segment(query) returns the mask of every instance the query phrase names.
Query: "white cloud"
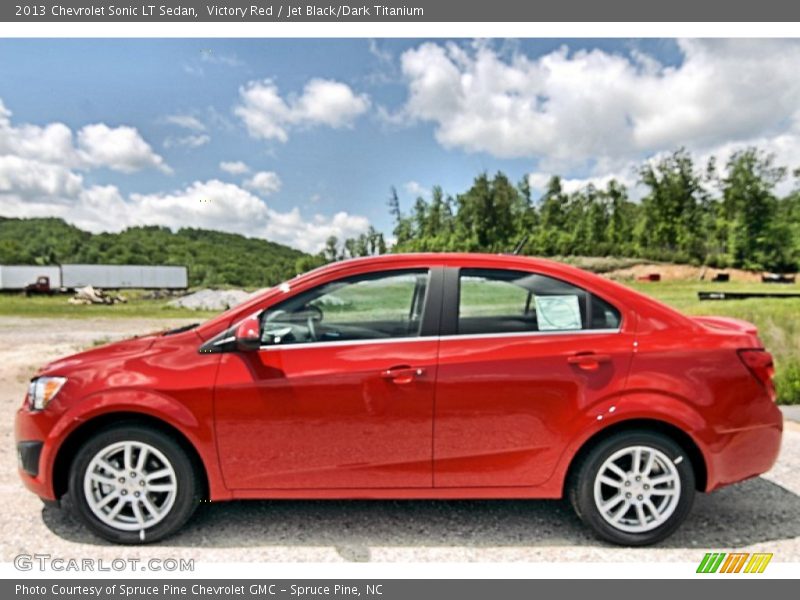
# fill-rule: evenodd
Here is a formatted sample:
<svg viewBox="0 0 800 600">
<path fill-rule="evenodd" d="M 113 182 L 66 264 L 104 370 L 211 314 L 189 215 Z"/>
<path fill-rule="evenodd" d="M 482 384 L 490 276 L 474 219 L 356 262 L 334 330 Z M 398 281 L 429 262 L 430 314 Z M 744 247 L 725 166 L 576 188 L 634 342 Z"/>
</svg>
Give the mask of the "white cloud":
<svg viewBox="0 0 800 600">
<path fill-rule="evenodd" d="M 79 151 L 85 163 L 92 167 L 108 167 L 115 170 L 128 173 L 151 167 L 157 168 L 165 172 L 171 172 L 161 156 L 155 154 L 150 146 L 133 127 L 125 126 L 111 128 L 103 123 L 84 126 L 78 133 L 77 139 Z"/>
<path fill-rule="evenodd" d="M 403 185 L 403 189 L 410 195 L 417 197 L 426 197 L 430 195 L 430 189 L 426 188 L 416 181 L 412 180 L 407 182 Z"/>
<path fill-rule="evenodd" d="M 280 177 L 274 172 L 268 172 L 262 171 L 256 173 L 250 178 L 244 182 L 245 187 L 251 189 L 264 196 L 272 194 L 280 190 L 282 183 Z"/>
<path fill-rule="evenodd" d="M 204 76 L 204 72 L 203 68 L 197 65 L 191 64 L 184 64 L 182 68 L 183 68 L 184 72 L 192 76 L 199 77 Z"/>
<path fill-rule="evenodd" d="M 796 124 L 800 118 L 800 43 L 796 40 L 736 40 L 679 40 L 682 62 L 670 67 L 639 51 L 627 56 L 598 50 L 569 52 L 565 47 L 532 60 L 515 50 L 508 59 L 484 42 L 465 48 L 452 44 L 425 43 L 404 53 L 400 60 L 408 88 L 408 99 L 400 115 L 406 119 L 433 122 L 437 139 L 444 147 L 491 154 L 498 157 L 540 158 L 546 168 L 590 167 L 598 175 L 614 171 L 642 157 L 683 145 L 695 151 L 711 151 L 726 144 L 758 142 L 777 148 L 798 145 Z"/>
<path fill-rule="evenodd" d="M 569 194 L 583 189 L 590 185 L 600 189 L 605 189 L 610 182 L 614 180 L 627 187 L 631 187 L 636 185 L 636 175 L 634 169 L 636 165 L 631 165 L 630 170 L 594 176 L 580 177 L 560 177 L 562 191 Z M 528 174 L 528 182 L 532 189 L 539 191 L 545 190 L 552 176 L 558 173 L 537 172 Z"/>
<path fill-rule="evenodd" d="M 0 194 L 8 192 L 15 192 L 36 198 L 76 198 L 83 189 L 83 177 L 61 166 L 30 159 L 7 155 L 0 157 Z"/>
<path fill-rule="evenodd" d="M 223 171 L 233 175 L 245 174 L 250 170 L 247 164 L 241 161 L 223 161 L 219 163 L 219 168 Z"/>
<path fill-rule="evenodd" d="M 245 63 L 234 54 L 217 53 L 211 49 L 208 49 L 201 52 L 201 60 L 207 63 L 232 67 L 238 67 L 243 65 Z"/>
<path fill-rule="evenodd" d="M 189 226 L 219 229 L 267 239 L 292 246 L 308 252 L 316 252 L 322 249 L 327 238 L 333 234 L 341 239 L 357 235 L 370 227 L 367 218 L 343 212 L 337 213 L 331 217 L 318 214 L 309 219 L 304 218 L 297 207 L 285 213 L 272 209 L 263 200 L 237 185 L 214 180 L 203 182 L 195 182 L 186 188 L 167 194 L 132 195 L 129 204 L 132 220 L 145 224 L 164 224 L 174 228 Z"/>
<path fill-rule="evenodd" d="M 66 166 L 80 166 L 81 161 L 73 140 L 73 133 L 66 125 L 59 123 L 52 123 L 42 127 L 24 124 L 19 126 L 12 126 L 9 120 L 0 120 L 0 154 L 11 154 L 26 158 L 36 159 L 44 162 Z"/>
<path fill-rule="evenodd" d="M 138 224 L 131 220 L 129 207 L 115 186 L 73 187 L 52 193 L 42 193 L 43 190 L 19 185 L 10 187 L 0 186 L 0 200 L 3 215 L 11 217 L 59 217 L 83 229 L 91 231 L 117 231 L 129 225 Z M 35 172 L 37 165 L 29 163 L 22 166 L 27 172 Z"/>
<path fill-rule="evenodd" d="M 206 126 L 197 118 L 191 115 L 184 114 L 168 115 L 164 120 L 166 123 L 194 131 L 201 132 L 206 131 Z"/>
<path fill-rule="evenodd" d="M 191 132 L 184 135 L 171 135 L 165 138 L 162 145 L 166 148 L 184 147 L 182 148 L 194 149 L 210 143 L 212 137 L 208 134 L 206 125 L 197 117 L 189 114 L 176 114 L 167 116 L 163 120 L 167 123 L 181 128 Z"/>
<path fill-rule="evenodd" d="M 132 194 L 130 198 L 131 214 L 134 222 L 160 224 L 174 228 L 183 227 L 208 227 L 241 233 L 253 234 L 252 225 L 265 219 L 268 213 L 268 208 L 259 198 L 234 184 L 213 179 L 204 182 L 196 181 L 186 188 L 167 193 L 143 194 Z"/>
<path fill-rule="evenodd" d="M 364 217 L 350 214 L 343 211 L 329 217 L 317 214 L 310 221 L 303 218 L 297 207 L 286 213 L 273 212 L 266 230 L 266 238 L 295 246 L 307 252 L 319 252 L 324 246 L 326 241 L 330 236 L 334 236 L 341 240 L 355 236 L 367 230 L 370 222 Z"/>
<path fill-rule="evenodd" d="M 391 64 L 393 60 L 393 55 L 388 49 L 382 48 L 378 45 L 378 42 L 373 38 L 368 39 L 368 50 L 371 55 L 377 59 L 377 61 L 383 65 Z"/>
<path fill-rule="evenodd" d="M 613 180 L 627 188 L 629 198 L 633 200 L 639 200 L 646 194 L 646 189 L 638 183 L 637 170 L 640 165 L 639 163 L 631 163 L 625 168 L 611 172 L 606 171 L 599 175 L 592 175 L 584 177 L 568 177 L 560 176 L 561 182 L 561 188 L 564 193 L 569 194 L 582 190 L 591 185 L 598 189 L 606 189 L 609 183 Z M 526 177 L 531 188 L 536 194 L 541 194 L 545 191 L 552 176 L 558 173 L 536 171 L 531 173 Z"/>
<path fill-rule="evenodd" d="M 208 134 L 190 134 L 192 135 L 174 137 L 172 136 L 166 138 L 163 143 L 165 148 L 179 147 L 192 148 L 196 148 L 209 143 L 211 139 Z"/>
<path fill-rule="evenodd" d="M 234 113 L 241 118 L 251 136 L 260 139 L 284 142 L 288 140 L 290 128 L 299 127 L 309 127 L 322 125 L 337 129 L 352 126 L 356 118 L 367 110 L 370 104 L 369 97 L 365 94 L 357 94 L 346 84 L 330 80 L 320 79 L 312 79 L 305 86 L 301 95 L 290 95 L 285 99 L 280 96 L 277 86 L 271 80 L 253 81 L 239 89 L 240 103 L 234 109 Z"/>
<path fill-rule="evenodd" d="M 147 168 L 154 168 L 170 173 L 170 168 L 142 137 L 136 129 L 128 126 L 112 127 L 99 123 L 84 126 L 74 135 L 72 129 L 61 123 L 50 123 L 43 126 L 28 124 L 12 125 L 11 114 L 0 99 L 0 156 L 14 156 L 71 169 L 88 169 L 104 167 L 127 173 Z"/>
</svg>

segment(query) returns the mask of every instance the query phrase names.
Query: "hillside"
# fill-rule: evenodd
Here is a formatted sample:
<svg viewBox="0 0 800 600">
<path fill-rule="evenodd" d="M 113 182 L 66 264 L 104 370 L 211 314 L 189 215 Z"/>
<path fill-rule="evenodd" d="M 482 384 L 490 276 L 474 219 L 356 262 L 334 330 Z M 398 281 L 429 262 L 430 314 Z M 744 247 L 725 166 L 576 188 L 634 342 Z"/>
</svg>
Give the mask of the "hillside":
<svg viewBox="0 0 800 600">
<path fill-rule="evenodd" d="M 119 233 L 89 233 L 56 218 L 42 218 L 22 219 L 0 217 L 0 264 L 47 264 L 60 263 L 149 264 L 186 265 L 189 269 L 190 286 L 231 285 L 245 287 L 262 287 L 280 282 L 296 274 L 296 261 L 308 255 L 289 247 L 262 239 L 250 238 L 241 235 L 210 230 L 187 228 L 174 232 L 164 227 L 153 226 L 129 228 Z"/>
</svg>

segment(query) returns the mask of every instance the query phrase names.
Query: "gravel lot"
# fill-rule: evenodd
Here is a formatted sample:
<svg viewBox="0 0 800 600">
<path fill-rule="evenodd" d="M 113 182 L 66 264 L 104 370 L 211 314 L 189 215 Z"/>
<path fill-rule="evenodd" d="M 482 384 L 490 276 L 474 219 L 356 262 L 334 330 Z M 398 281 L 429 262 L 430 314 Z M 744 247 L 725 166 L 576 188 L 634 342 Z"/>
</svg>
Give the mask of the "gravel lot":
<svg viewBox="0 0 800 600">
<path fill-rule="evenodd" d="M 711 548 L 774 552 L 777 562 L 800 562 L 800 425 L 787 420 L 782 457 L 769 474 L 709 495 L 698 495 L 692 514 L 679 532 L 659 547 L 633 550 L 609 546 L 590 537 L 566 504 L 559 501 L 255 501 L 203 505 L 184 531 L 160 544 L 130 548 L 115 547 L 91 535 L 64 511 L 46 508 L 18 482 L 13 437 L 13 415 L 22 400 L 28 378 L 40 364 L 105 339 L 114 339 L 189 322 L 177 320 L 135 319 L 73 320 L 0 317 L 0 499 L 3 533 L 0 545 L 0 561 L 10 561 L 15 554 L 42 552 L 62 556 L 107 558 L 192 557 L 199 561 L 316 561 L 474 561 L 497 562 L 526 561 L 697 561 L 699 553 Z"/>
</svg>

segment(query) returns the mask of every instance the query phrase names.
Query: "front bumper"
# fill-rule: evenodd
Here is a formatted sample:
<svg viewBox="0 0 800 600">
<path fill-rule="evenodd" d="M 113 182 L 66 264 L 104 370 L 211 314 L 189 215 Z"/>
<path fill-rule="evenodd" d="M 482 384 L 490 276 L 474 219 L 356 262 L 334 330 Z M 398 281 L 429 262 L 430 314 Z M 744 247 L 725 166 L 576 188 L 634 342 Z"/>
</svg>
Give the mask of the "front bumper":
<svg viewBox="0 0 800 600">
<path fill-rule="evenodd" d="M 32 412 L 26 407 L 22 407 L 17 411 L 15 421 L 15 434 L 18 456 L 18 470 L 20 478 L 25 486 L 44 500 L 56 500 L 53 487 L 52 468 L 54 458 L 54 450 L 57 444 L 49 437 L 57 421 L 56 416 L 45 411 Z"/>
</svg>

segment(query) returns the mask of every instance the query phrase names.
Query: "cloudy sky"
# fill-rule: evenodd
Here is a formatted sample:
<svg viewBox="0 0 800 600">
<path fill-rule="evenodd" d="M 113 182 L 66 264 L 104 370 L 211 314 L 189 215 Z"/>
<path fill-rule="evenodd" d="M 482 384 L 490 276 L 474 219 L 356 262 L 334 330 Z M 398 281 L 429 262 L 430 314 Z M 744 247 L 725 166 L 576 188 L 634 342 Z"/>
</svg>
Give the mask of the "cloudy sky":
<svg viewBox="0 0 800 600">
<path fill-rule="evenodd" d="M 780 164 L 800 165 L 800 42 L 785 40 L 0 40 L 0 216 L 59 216 L 90 231 L 115 231 L 138 224 L 206 227 L 271 239 L 310 251 L 318 250 L 328 236 L 349 237 L 373 225 L 389 234 L 391 225 L 386 206 L 390 186 L 396 186 L 405 206 L 437 184 L 452 194 L 465 190 L 478 172 L 503 170 L 515 180 L 525 177 L 539 190 L 553 172 L 565 176 L 568 190 L 614 177 L 634 186 L 634 166 L 646 159 L 685 145 L 701 159 L 713 154 L 723 159 L 738 148 L 752 143 L 777 154 Z"/>
</svg>

